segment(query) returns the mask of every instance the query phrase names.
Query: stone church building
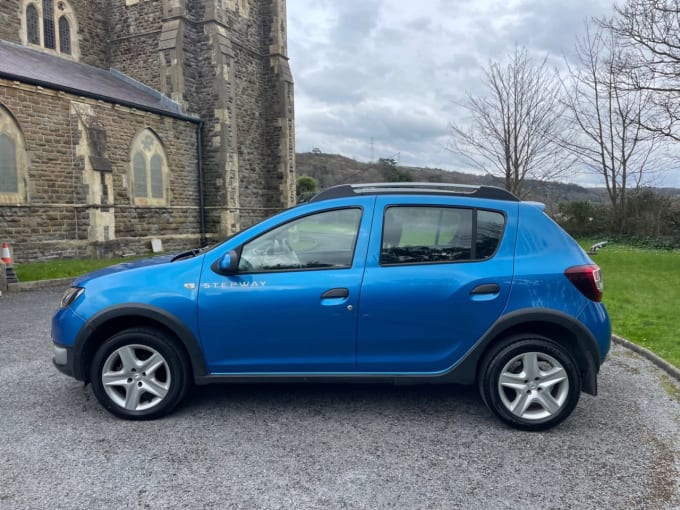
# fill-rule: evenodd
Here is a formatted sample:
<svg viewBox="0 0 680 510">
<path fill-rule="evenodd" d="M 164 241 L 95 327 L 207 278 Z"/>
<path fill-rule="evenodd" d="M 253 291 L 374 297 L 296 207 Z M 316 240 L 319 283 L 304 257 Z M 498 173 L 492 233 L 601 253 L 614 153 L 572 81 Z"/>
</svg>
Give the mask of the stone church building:
<svg viewBox="0 0 680 510">
<path fill-rule="evenodd" d="M 295 167 L 293 85 L 287 55 L 285 0 L 0 0 L 0 242 L 10 242 L 14 262 L 73 257 L 105 257 L 150 251 L 151 239 L 160 239 L 166 252 L 213 242 L 295 203 Z"/>
</svg>

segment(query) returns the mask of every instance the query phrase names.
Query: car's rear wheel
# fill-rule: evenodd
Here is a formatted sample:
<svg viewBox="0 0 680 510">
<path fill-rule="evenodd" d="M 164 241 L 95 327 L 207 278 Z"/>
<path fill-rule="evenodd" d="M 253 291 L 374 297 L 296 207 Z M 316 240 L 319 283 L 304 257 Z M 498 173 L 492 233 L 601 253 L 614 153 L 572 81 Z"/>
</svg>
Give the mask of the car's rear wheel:
<svg viewBox="0 0 680 510">
<path fill-rule="evenodd" d="M 525 430 L 545 430 L 560 423 L 570 415 L 579 400 L 581 389 L 581 376 L 576 364 L 570 353 L 560 345 L 544 337 L 523 335 L 509 338 L 499 344 L 488 353 L 482 363 L 479 381 L 479 389 L 484 401 L 491 411 L 503 421 L 513 427 Z"/>
<path fill-rule="evenodd" d="M 94 356 L 90 369 L 90 377 L 95 395 L 101 404 L 110 412 L 120 417 L 128 419 L 152 419 L 160 417 L 172 411 L 185 395 L 189 385 L 189 369 L 183 353 L 177 347 L 173 339 L 160 331 L 144 328 L 132 328 L 116 334 L 103 343 Z"/>
</svg>

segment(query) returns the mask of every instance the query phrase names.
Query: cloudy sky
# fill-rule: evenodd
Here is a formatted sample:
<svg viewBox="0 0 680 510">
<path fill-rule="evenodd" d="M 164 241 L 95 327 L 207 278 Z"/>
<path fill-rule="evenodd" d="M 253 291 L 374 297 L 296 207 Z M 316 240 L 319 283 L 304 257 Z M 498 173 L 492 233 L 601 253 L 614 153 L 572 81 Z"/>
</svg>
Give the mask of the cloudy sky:
<svg viewBox="0 0 680 510">
<path fill-rule="evenodd" d="M 480 72 L 492 60 L 501 60 L 518 45 L 525 46 L 539 58 L 549 54 L 557 65 L 563 62 L 563 54 L 570 53 L 587 17 L 611 16 L 613 0 L 290 0 L 287 4 L 289 22 L 288 43 L 295 83 L 297 151 L 307 152 L 315 148 L 365 161 L 390 156 L 401 164 L 464 170 L 444 148 L 449 138 L 449 123 L 457 120 L 456 102 L 460 102 L 468 91 L 480 90 Z"/>
</svg>

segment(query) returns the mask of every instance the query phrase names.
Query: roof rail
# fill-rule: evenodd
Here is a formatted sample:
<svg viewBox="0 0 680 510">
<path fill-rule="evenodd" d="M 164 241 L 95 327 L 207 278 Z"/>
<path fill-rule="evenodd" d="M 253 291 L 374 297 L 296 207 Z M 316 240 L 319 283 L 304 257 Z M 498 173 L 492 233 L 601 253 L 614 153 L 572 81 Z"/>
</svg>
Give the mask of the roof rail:
<svg viewBox="0 0 680 510">
<path fill-rule="evenodd" d="M 386 183 L 346 184 L 339 185 L 328 188 L 318 193 L 308 201 L 315 202 L 329 199 L 365 195 L 394 194 L 419 194 L 467 196 L 478 198 L 512 201 L 520 201 L 514 194 L 504 189 L 497 187 L 442 183 L 416 182 L 392 182 Z"/>
</svg>

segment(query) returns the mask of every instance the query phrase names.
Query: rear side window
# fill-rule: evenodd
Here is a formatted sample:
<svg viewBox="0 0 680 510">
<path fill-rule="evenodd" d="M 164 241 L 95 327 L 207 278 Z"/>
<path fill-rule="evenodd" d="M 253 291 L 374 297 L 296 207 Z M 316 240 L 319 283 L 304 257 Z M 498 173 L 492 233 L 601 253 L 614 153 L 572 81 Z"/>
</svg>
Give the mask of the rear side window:
<svg viewBox="0 0 680 510">
<path fill-rule="evenodd" d="M 497 211 L 443 207 L 393 206 L 386 209 L 384 219 L 380 261 L 382 265 L 456 262 L 488 259 L 494 254 L 500 242 L 505 224 L 505 216 Z"/>
</svg>

